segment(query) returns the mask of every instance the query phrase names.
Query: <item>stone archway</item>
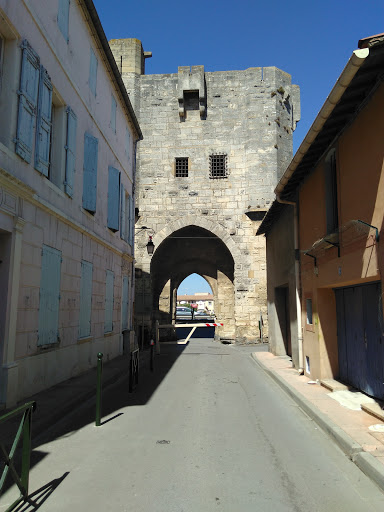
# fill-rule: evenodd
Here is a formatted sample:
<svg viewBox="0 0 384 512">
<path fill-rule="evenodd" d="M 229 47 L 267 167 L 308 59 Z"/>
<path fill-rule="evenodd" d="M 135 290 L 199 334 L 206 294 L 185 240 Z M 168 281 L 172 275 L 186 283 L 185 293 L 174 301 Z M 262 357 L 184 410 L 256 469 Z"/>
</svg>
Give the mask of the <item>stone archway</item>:
<svg viewBox="0 0 384 512">
<path fill-rule="evenodd" d="M 166 228 L 155 237 L 156 250 L 151 262 L 150 270 L 152 289 L 152 308 L 155 318 L 162 322 L 169 323 L 173 318 L 176 305 L 176 291 L 181 282 L 190 274 L 196 273 L 205 277 L 210 284 L 214 295 L 216 315 L 220 322 L 224 323 L 223 327 L 217 329 L 217 337 L 235 339 L 235 299 L 234 276 L 234 259 L 231 252 L 221 238 L 211 231 L 203 227 L 195 225 L 188 225 L 172 231 Z M 181 223 L 176 222 L 176 227 Z"/>
</svg>

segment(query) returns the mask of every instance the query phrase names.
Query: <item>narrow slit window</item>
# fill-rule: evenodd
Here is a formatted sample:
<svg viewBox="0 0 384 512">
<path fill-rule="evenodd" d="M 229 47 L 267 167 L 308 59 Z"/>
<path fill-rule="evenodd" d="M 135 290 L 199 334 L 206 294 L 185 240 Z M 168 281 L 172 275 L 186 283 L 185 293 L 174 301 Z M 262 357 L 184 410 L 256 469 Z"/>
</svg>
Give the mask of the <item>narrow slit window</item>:
<svg viewBox="0 0 384 512">
<path fill-rule="evenodd" d="M 178 177 L 188 177 L 188 158 L 182 157 L 184 158 L 176 158 L 175 161 L 175 176 Z"/>
<path fill-rule="evenodd" d="M 209 156 L 210 162 L 210 175 L 209 173 L 210 178 L 223 178 L 227 177 L 227 154 L 215 154 Z"/>
</svg>

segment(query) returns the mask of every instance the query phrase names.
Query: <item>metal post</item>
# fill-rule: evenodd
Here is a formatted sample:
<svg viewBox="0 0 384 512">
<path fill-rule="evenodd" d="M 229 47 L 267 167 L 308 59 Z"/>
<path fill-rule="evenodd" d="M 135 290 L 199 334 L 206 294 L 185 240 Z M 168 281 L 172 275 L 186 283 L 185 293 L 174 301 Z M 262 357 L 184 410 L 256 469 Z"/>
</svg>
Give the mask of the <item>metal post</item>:
<svg viewBox="0 0 384 512">
<path fill-rule="evenodd" d="M 159 322 L 160 321 L 156 320 L 155 325 L 155 340 L 156 354 L 160 354 L 160 350 L 159 333 Z"/>
<path fill-rule="evenodd" d="M 28 495 L 29 481 L 30 461 L 31 447 L 32 425 L 32 413 L 34 409 L 30 408 L 24 412 L 25 423 L 24 424 L 22 452 L 22 462 L 21 479 L 21 483 L 25 491 L 24 500 Z"/>
<path fill-rule="evenodd" d="M 155 340 L 151 339 L 150 344 L 150 371 L 153 372 L 154 370 L 154 341 Z"/>
<path fill-rule="evenodd" d="M 142 288 L 142 317 L 141 336 L 141 350 L 143 350 L 144 346 L 144 278 L 143 275 L 141 280 Z"/>
<path fill-rule="evenodd" d="M 96 419 L 95 424 L 96 426 L 100 426 L 101 422 L 100 423 L 101 417 L 101 413 L 102 391 L 102 363 L 103 353 L 99 352 L 97 355 L 97 377 L 96 400 Z"/>
</svg>

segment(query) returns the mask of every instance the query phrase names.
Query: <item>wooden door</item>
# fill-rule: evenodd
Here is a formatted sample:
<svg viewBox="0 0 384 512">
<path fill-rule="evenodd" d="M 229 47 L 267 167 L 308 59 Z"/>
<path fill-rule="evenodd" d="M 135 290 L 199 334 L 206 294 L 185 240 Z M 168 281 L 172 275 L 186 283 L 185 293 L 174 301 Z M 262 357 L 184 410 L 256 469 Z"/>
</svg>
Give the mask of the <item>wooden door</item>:
<svg viewBox="0 0 384 512">
<path fill-rule="evenodd" d="M 380 283 L 370 283 L 370 284 L 339 289 L 335 290 L 336 297 L 339 365 L 339 378 L 344 381 L 372 396 L 379 398 L 384 398 L 384 353 L 383 322 L 381 299 L 381 288 Z"/>
</svg>

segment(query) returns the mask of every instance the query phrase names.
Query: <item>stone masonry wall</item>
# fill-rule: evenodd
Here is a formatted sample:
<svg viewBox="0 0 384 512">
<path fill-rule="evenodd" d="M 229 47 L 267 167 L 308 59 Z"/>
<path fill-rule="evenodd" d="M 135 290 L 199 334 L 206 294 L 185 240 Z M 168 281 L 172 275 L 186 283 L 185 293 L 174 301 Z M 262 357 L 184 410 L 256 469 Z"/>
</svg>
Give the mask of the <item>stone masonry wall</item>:
<svg viewBox="0 0 384 512">
<path fill-rule="evenodd" d="M 290 75 L 274 67 L 249 69 L 242 71 L 204 72 L 202 65 L 190 69 L 189 78 L 186 68 L 179 68 L 179 73 L 150 75 L 128 72 L 122 74 L 129 93 L 134 96 L 140 89 L 140 108 L 137 112 L 144 139 L 138 144 L 136 204 L 140 213 L 139 225 L 150 226 L 156 234 L 179 219 L 181 227 L 184 218 L 191 215 L 211 222 L 212 226 L 224 231 L 237 249 L 231 251 L 234 259 L 234 282 L 236 338 L 254 339 L 258 334 L 258 322 L 261 310 L 266 315 L 266 280 L 264 239 L 255 236 L 263 211 L 267 210 L 274 196 L 273 191 L 292 156 L 292 133 L 299 118 L 299 88 L 291 83 Z M 228 174 L 226 178 L 212 179 L 209 175 L 209 155 L 226 153 Z M 188 87 L 199 88 L 199 110 L 189 110 L 180 88 L 188 91 Z M 149 272 L 149 262 L 143 242 L 138 236 L 136 247 L 136 265 Z M 188 177 L 175 177 L 175 157 L 189 157 Z M 122 44 L 120 39 L 120 47 L 111 47 L 118 63 Z M 246 215 L 251 210 L 258 210 L 258 216 Z M 201 85 L 201 75 L 204 81 L 204 91 Z M 132 90 L 132 77 L 136 85 Z M 182 109 L 185 116 L 178 115 Z"/>
</svg>

